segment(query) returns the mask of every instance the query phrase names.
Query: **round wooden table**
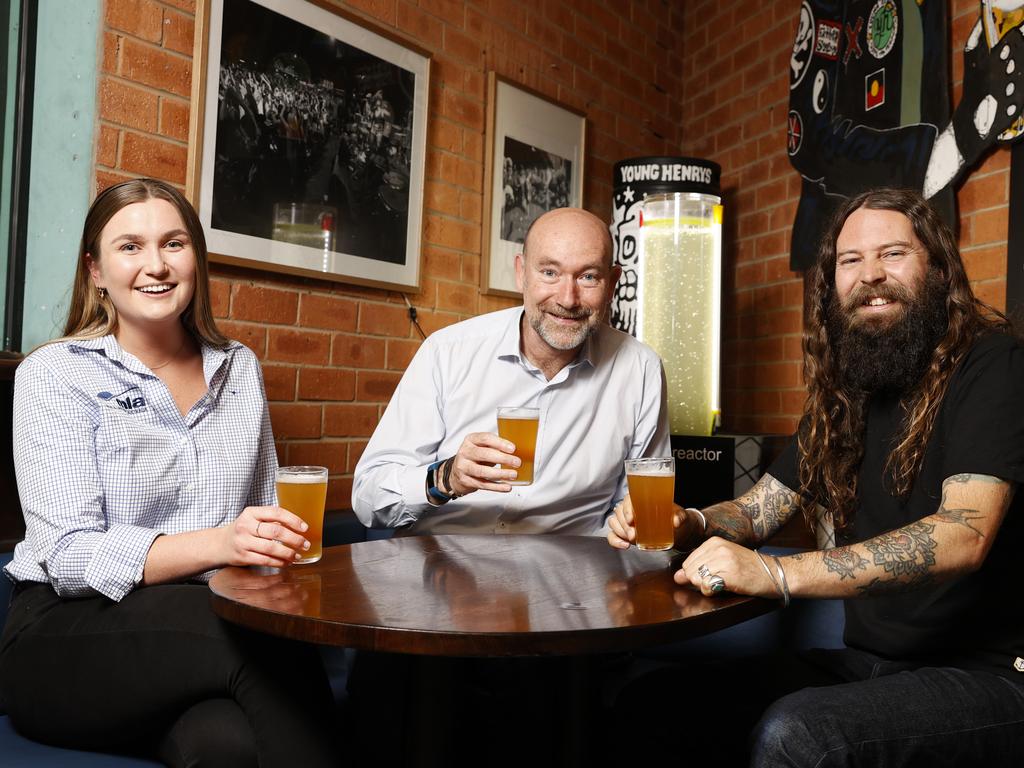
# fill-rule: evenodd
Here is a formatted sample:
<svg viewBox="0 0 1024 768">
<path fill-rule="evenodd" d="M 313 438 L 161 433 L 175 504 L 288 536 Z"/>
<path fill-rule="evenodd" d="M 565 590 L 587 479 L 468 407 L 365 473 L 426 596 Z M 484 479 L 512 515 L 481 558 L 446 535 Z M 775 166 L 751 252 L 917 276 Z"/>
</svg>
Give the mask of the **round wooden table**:
<svg viewBox="0 0 1024 768">
<path fill-rule="evenodd" d="M 210 582 L 214 610 L 224 619 L 260 631 L 303 641 L 380 651 L 437 656 L 528 656 L 606 653 L 675 642 L 708 633 L 775 610 L 775 601 L 731 595 L 708 598 L 671 580 L 677 565 L 668 552 L 614 551 L 602 537 L 547 535 L 479 535 L 402 537 L 328 548 L 320 562 L 277 570 L 228 567 L 218 572 Z"/>
</svg>

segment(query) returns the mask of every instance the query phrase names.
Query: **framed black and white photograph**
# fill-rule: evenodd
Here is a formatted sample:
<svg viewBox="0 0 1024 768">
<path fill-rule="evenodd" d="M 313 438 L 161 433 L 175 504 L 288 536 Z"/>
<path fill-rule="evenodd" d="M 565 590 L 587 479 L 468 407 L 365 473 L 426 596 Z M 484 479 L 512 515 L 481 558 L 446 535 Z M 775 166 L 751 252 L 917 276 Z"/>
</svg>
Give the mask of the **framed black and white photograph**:
<svg viewBox="0 0 1024 768">
<path fill-rule="evenodd" d="M 419 286 L 430 55 L 415 46 L 342 11 L 318 6 L 306 0 L 200 0 L 197 9 L 188 190 L 206 231 L 211 260 L 338 281 L 412 291 Z"/>
<path fill-rule="evenodd" d="M 513 83 L 491 72 L 488 78 L 488 91 L 481 288 L 487 294 L 518 296 L 515 279 L 514 258 L 521 251 L 526 232 L 533 221 L 547 211 L 564 206 L 581 207 L 586 115 Z"/>
</svg>

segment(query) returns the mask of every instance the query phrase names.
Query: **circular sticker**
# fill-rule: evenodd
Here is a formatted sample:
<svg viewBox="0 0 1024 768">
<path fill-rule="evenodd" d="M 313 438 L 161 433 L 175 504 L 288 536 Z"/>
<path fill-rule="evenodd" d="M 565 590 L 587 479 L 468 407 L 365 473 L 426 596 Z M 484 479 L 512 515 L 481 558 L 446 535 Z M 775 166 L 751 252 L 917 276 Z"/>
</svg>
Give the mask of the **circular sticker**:
<svg viewBox="0 0 1024 768">
<path fill-rule="evenodd" d="M 802 131 L 803 133 L 802 119 L 798 112 L 792 110 L 788 112 L 787 129 L 787 150 L 789 155 L 792 156 L 798 152 L 802 143 Z"/>
<path fill-rule="evenodd" d="M 868 49 L 872 56 L 878 59 L 885 57 L 892 49 L 898 35 L 898 18 L 896 6 L 894 0 L 878 0 L 870 12 L 868 19 L 866 36 Z"/>
<path fill-rule="evenodd" d="M 798 28 L 790 60 L 790 90 L 795 89 L 803 79 L 809 67 L 810 59 L 814 48 L 815 34 L 814 16 L 809 3 L 805 0 L 801 6 Z"/>
</svg>

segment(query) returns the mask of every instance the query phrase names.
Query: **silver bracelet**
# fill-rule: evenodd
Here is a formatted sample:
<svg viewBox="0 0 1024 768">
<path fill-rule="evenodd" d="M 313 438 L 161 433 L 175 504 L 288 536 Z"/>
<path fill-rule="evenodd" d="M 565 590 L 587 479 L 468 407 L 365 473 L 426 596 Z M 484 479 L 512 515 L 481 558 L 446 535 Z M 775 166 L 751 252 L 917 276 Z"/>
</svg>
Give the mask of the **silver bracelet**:
<svg viewBox="0 0 1024 768">
<path fill-rule="evenodd" d="M 685 511 L 690 512 L 694 512 L 700 519 L 702 523 L 702 536 L 706 536 L 707 528 L 707 520 L 705 516 L 699 509 L 693 508 L 685 508 Z"/>
<path fill-rule="evenodd" d="M 782 585 L 783 591 L 784 607 L 789 607 L 791 597 L 785 572 L 778 557 L 773 555 L 770 555 L 775 562 L 776 566 Z"/>
<path fill-rule="evenodd" d="M 762 565 L 770 580 L 780 597 L 784 597 L 784 592 L 778 581 L 776 576 L 772 572 L 760 551 L 756 549 L 754 551 Z"/>
</svg>

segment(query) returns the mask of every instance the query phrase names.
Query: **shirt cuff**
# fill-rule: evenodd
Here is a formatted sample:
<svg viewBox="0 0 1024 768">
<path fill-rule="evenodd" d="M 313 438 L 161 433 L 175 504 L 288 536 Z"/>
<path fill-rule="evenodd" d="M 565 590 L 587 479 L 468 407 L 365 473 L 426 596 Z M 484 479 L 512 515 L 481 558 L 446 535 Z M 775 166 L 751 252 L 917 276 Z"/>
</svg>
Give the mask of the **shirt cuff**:
<svg viewBox="0 0 1024 768">
<path fill-rule="evenodd" d="M 399 482 L 404 509 L 399 525 L 404 525 L 419 519 L 425 510 L 433 508 L 426 496 L 426 476 L 429 464 L 418 466 L 407 466 L 402 470 Z"/>
<path fill-rule="evenodd" d="M 141 582 L 148 552 L 156 538 L 162 535 L 162 531 L 147 527 L 119 524 L 112 526 L 105 532 L 86 569 L 85 580 L 89 587 L 116 602 L 120 601 Z"/>
</svg>

